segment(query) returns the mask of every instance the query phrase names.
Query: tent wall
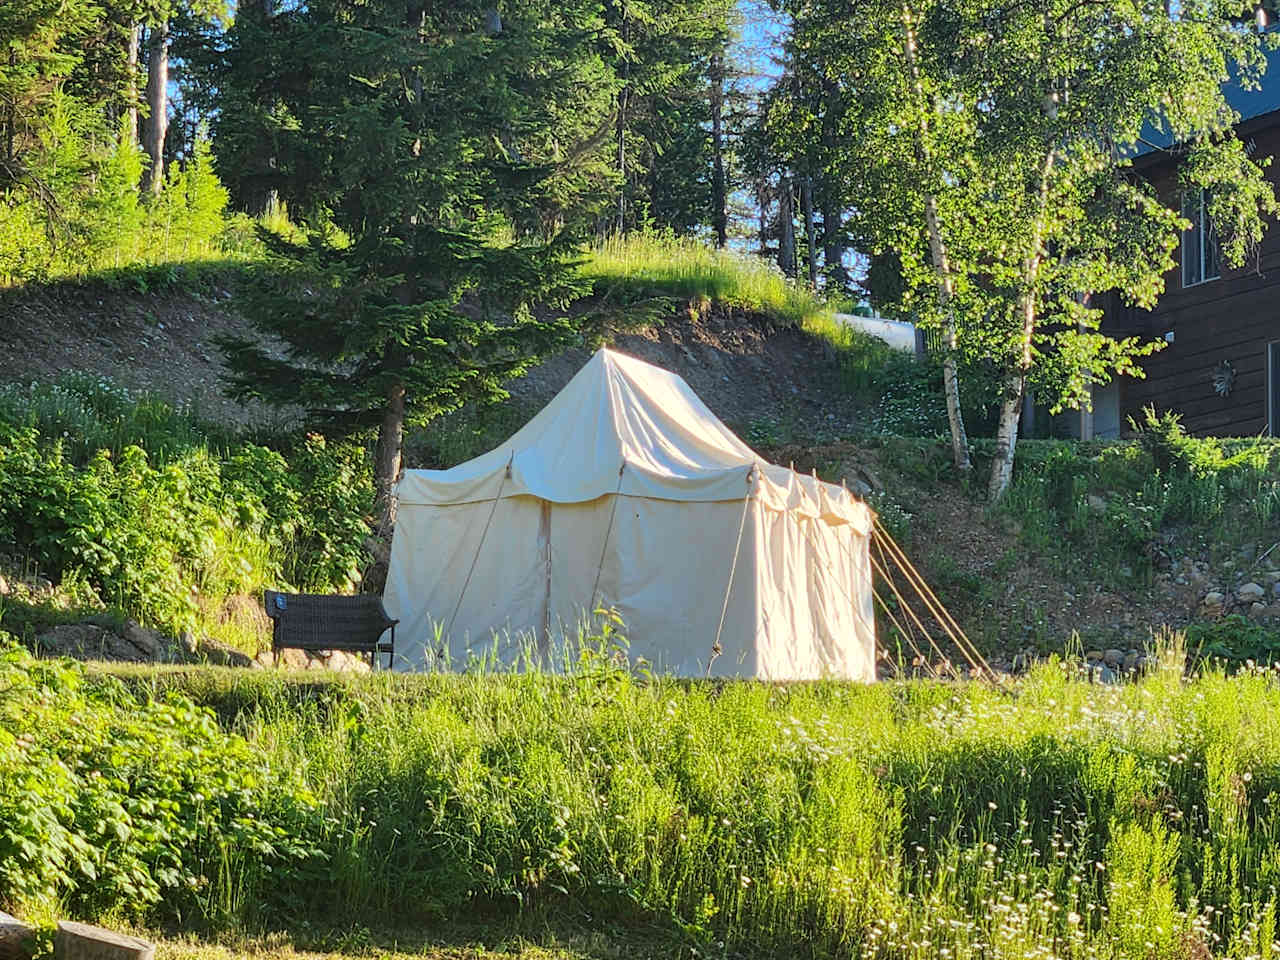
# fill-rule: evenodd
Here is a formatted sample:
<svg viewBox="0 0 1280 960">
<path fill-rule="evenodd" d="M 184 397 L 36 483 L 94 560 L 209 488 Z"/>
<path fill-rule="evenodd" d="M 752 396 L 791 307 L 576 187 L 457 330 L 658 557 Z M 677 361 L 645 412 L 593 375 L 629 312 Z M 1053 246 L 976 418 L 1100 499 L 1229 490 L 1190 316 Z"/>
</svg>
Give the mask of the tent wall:
<svg viewBox="0 0 1280 960">
<path fill-rule="evenodd" d="M 821 520 L 760 508 L 753 510 L 752 529 L 760 612 L 756 645 L 759 652 L 756 677 L 780 681 L 829 677 L 869 682 L 875 680 L 875 640 L 868 538 L 846 524 L 832 525 Z"/>
<path fill-rule="evenodd" d="M 553 616 L 558 623 L 575 624 L 592 601 L 592 589 L 599 571 L 595 605 L 615 608 L 624 620 L 632 657 L 643 657 L 659 672 L 688 676 L 716 675 L 756 676 L 755 643 L 757 604 L 749 531 L 745 531 L 721 638 L 722 653 L 716 658 L 712 652 L 747 501 L 697 503 L 624 496 L 607 496 L 586 504 L 554 504 L 551 514 Z M 612 514 L 612 530 L 602 550 Z"/>
<path fill-rule="evenodd" d="M 442 506 L 405 505 L 398 512 L 384 600 L 390 614 L 398 619 L 395 669 L 412 671 L 441 666 L 432 646 L 437 625 L 444 628 L 462 597 L 448 642 L 448 657 L 455 666 L 466 664 L 469 649 L 478 654 L 493 646 L 495 631 L 505 659 L 513 657 L 511 646 L 535 635 L 541 623 L 539 612 L 545 589 L 545 563 L 537 548 L 543 502 L 533 497 L 521 496 L 488 501 Z"/>
<path fill-rule="evenodd" d="M 526 496 L 448 506 L 406 505 L 400 509 L 385 600 L 393 616 L 401 617 L 396 669 L 419 670 L 439 665 L 431 650 L 437 624 L 443 628 L 458 607 L 446 645 L 453 665 L 465 664 L 469 654 L 492 653 L 511 663 L 532 643 L 555 665 L 563 636 L 573 637 L 594 606 L 617 608 L 625 623 L 632 657 L 644 657 L 656 671 L 685 676 L 743 676 L 786 681 L 831 676 L 862 680 L 875 678 L 868 540 L 848 525 L 772 510 L 755 500 L 696 503 L 611 494 L 580 504 L 556 504 Z M 725 616 L 719 656 L 712 651 L 723 608 Z"/>
</svg>

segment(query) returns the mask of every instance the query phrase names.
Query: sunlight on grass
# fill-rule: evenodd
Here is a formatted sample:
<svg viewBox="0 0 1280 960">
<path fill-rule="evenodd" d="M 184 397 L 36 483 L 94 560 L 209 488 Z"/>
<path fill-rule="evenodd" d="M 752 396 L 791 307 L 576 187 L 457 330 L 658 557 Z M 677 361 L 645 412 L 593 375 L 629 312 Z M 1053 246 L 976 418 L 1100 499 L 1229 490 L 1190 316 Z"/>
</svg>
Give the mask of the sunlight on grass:
<svg viewBox="0 0 1280 960">
<path fill-rule="evenodd" d="M 612 238 L 588 251 L 582 272 L 594 281 L 597 295 L 631 297 L 668 296 L 761 313 L 784 325 L 799 326 L 813 318 L 830 315 L 830 310 L 815 293 L 785 277 L 773 264 L 759 257 L 713 248 L 697 240 L 649 234 L 637 234 Z"/>
</svg>

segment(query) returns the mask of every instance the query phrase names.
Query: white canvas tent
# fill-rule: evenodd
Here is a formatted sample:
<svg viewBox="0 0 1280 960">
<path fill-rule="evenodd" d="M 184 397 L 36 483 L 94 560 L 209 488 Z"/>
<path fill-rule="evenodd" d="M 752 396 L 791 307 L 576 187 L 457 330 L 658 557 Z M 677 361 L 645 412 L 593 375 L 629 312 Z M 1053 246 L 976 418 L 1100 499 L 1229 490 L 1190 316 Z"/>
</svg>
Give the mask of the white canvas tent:
<svg viewBox="0 0 1280 960">
<path fill-rule="evenodd" d="M 384 601 L 392 616 L 399 618 L 395 669 L 422 670 L 438 665 L 437 629 L 453 663 L 465 662 L 468 650 L 514 656 L 516 643 L 549 645 L 597 606 L 616 608 L 625 622 L 632 657 L 645 657 L 656 671 L 686 676 L 737 676 L 788 681 L 826 676 L 867 681 L 875 679 L 869 509 L 843 489 L 763 461 L 717 419 L 679 376 L 614 351 L 600 350 L 547 406 L 500 448 L 446 471 L 407 470 L 398 486 L 398 512 Z"/>
</svg>

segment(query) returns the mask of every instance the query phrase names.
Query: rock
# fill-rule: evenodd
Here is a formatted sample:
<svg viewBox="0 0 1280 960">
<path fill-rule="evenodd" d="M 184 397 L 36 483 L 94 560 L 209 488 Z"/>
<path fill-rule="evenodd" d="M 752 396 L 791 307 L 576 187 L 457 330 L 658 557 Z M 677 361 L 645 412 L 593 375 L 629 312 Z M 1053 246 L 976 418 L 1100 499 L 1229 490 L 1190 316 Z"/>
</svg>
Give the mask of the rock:
<svg viewBox="0 0 1280 960">
<path fill-rule="evenodd" d="M 1274 595 L 1278 598 L 1280 598 L 1280 581 L 1274 585 L 1272 591 Z"/>
<path fill-rule="evenodd" d="M 164 652 L 167 645 L 163 637 L 159 632 L 143 627 L 134 620 L 126 620 L 123 629 L 123 638 L 139 650 L 146 659 L 153 660 L 159 659 Z"/>
<path fill-rule="evenodd" d="M 867 483 L 860 479 L 855 478 L 848 482 L 850 491 L 856 495 L 865 499 L 873 492 L 872 488 Z"/>
<path fill-rule="evenodd" d="M 1104 657 L 1104 652 L 1096 650 L 1091 650 L 1085 654 L 1086 661 L 1093 662 L 1103 661 Z"/>
<path fill-rule="evenodd" d="M 195 655 L 197 651 L 198 645 L 197 639 L 194 633 L 190 630 L 183 630 L 179 637 L 179 642 L 183 650 L 189 655 Z"/>
<path fill-rule="evenodd" d="M 155 960 L 155 948 L 153 944 L 141 939 L 115 933 L 106 929 L 85 924 L 62 921 L 58 925 L 54 940 L 54 960 Z"/>
<path fill-rule="evenodd" d="M 1113 668 L 1122 664 L 1125 656 L 1124 651 L 1113 648 L 1107 649 L 1104 653 L 1103 660 L 1105 665 Z"/>
<path fill-rule="evenodd" d="M 1266 594 L 1265 588 L 1254 582 L 1248 582 L 1237 588 L 1236 593 L 1237 597 L 1244 603 L 1250 603 L 1260 601 Z"/>
<path fill-rule="evenodd" d="M 1268 570 L 1263 572 L 1262 577 L 1269 586 L 1273 586 L 1278 582 L 1280 582 L 1280 571 L 1274 570 Z"/>
<path fill-rule="evenodd" d="M 36 637 L 36 649 L 39 654 L 47 656 L 63 656 L 86 660 L 129 661 L 137 659 L 138 654 L 136 648 L 111 630 L 95 623 L 62 624 Z"/>
<path fill-rule="evenodd" d="M 1210 591 L 1204 597 L 1201 603 L 1200 611 L 1202 616 L 1215 617 L 1219 615 L 1223 612 L 1225 600 L 1224 594 L 1218 591 Z"/>
<path fill-rule="evenodd" d="M 0 576 L 0 596 L 7 596 L 11 594 L 11 589 L 6 579 L 2 576 Z"/>
<path fill-rule="evenodd" d="M 199 645 L 199 652 L 210 664 L 234 667 L 249 667 L 253 665 L 253 660 L 245 653 L 211 638 L 205 637 Z"/>
<path fill-rule="evenodd" d="M 1099 682 L 1105 684 L 1113 684 L 1117 682 L 1118 678 L 1115 672 L 1108 666 L 1104 664 L 1099 671 Z"/>
<path fill-rule="evenodd" d="M 27 924 L 0 910 L 0 960 L 30 960 L 34 953 L 33 931 Z"/>
<path fill-rule="evenodd" d="M 1124 671 L 1131 672 L 1136 670 L 1141 658 L 1139 653 L 1135 650 L 1130 650 L 1126 655 L 1123 664 Z"/>
<path fill-rule="evenodd" d="M 879 475 L 872 469 L 863 465 L 858 465 L 855 469 L 855 478 L 867 485 L 873 491 L 881 491 L 885 489 L 885 485 Z"/>
<path fill-rule="evenodd" d="M 1257 619 L 1267 614 L 1267 606 L 1260 602 L 1253 602 L 1250 607 L 1250 616 Z"/>
<path fill-rule="evenodd" d="M 1087 505 L 1090 510 L 1096 513 L 1104 513 L 1107 508 L 1107 500 L 1104 498 L 1095 494 L 1089 494 L 1087 497 Z"/>
<path fill-rule="evenodd" d="M 334 651 L 327 662 L 328 668 L 344 672 L 359 673 L 370 673 L 370 664 L 366 658 L 358 654 L 342 651 Z"/>
</svg>

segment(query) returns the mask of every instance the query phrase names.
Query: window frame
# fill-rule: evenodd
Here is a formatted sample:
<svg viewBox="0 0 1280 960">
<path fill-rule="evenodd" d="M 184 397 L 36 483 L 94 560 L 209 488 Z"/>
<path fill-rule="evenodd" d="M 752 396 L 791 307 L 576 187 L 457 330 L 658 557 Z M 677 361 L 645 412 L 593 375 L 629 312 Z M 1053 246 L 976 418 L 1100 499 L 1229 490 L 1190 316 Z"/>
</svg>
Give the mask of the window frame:
<svg viewBox="0 0 1280 960">
<path fill-rule="evenodd" d="M 1199 203 L 1194 226 L 1181 232 L 1180 261 L 1180 271 L 1183 289 L 1189 289 L 1221 278 L 1220 251 L 1208 220 L 1206 189 L 1198 188 L 1194 191 L 1184 191 L 1182 195 L 1182 214 L 1187 217 L 1188 202 L 1194 194 Z M 1188 242 L 1193 235 L 1196 239 L 1198 247 L 1197 252 L 1198 278 L 1188 280 L 1188 264 L 1187 259 Z M 1215 273 L 1207 274 L 1206 267 L 1207 253 L 1212 246 Z"/>
</svg>

